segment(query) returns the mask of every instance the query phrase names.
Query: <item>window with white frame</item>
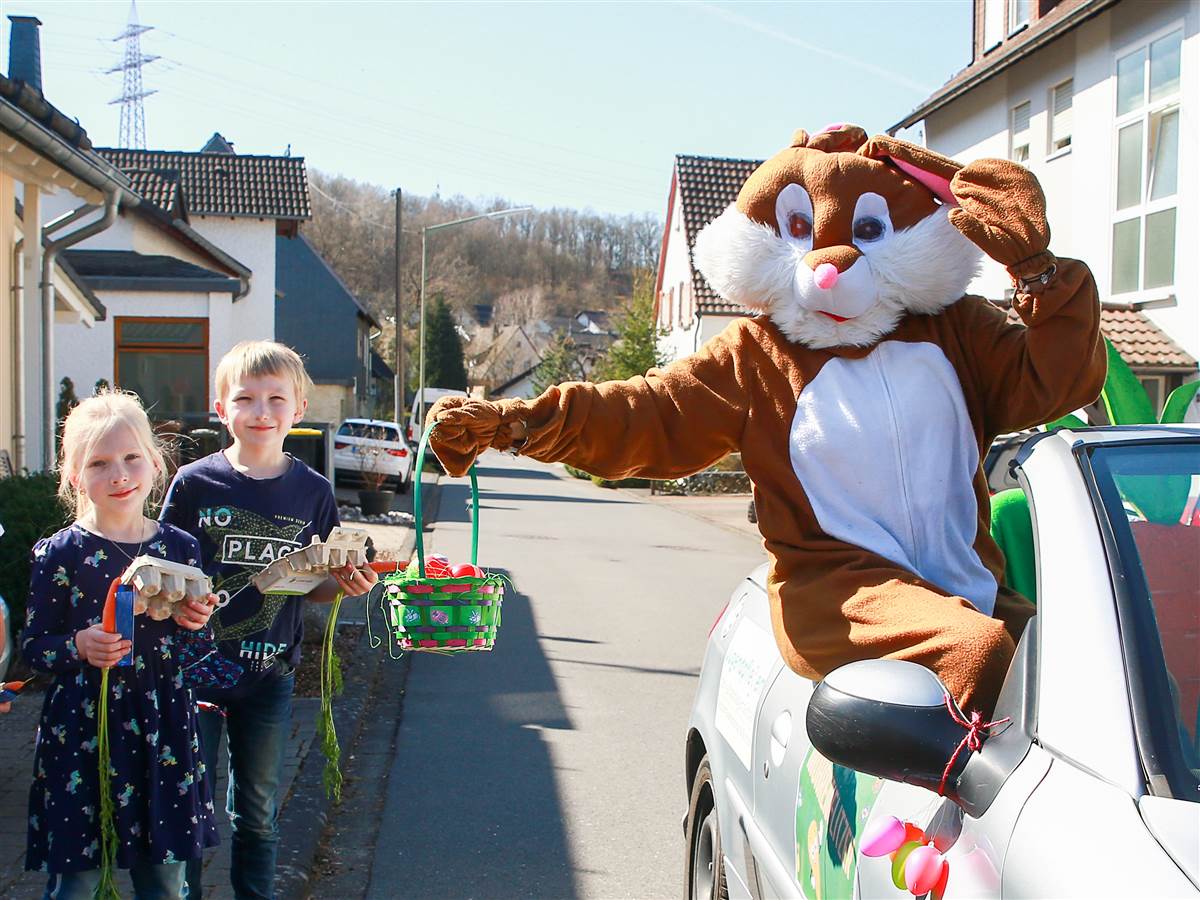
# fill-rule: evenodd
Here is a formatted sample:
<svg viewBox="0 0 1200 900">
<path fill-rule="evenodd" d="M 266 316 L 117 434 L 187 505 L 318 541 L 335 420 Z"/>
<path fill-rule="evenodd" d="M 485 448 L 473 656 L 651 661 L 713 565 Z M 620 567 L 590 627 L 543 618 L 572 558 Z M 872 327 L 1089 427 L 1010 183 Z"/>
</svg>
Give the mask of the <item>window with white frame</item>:
<svg viewBox="0 0 1200 900">
<path fill-rule="evenodd" d="M 1008 0 L 1008 33 L 1011 35 L 1030 23 L 1031 0 Z"/>
<path fill-rule="evenodd" d="M 1049 135 L 1049 152 L 1053 153 L 1066 149 L 1072 144 L 1073 78 L 1052 87 L 1049 108 L 1051 113 Z"/>
<path fill-rule="evenodd" d="M 1119 56 L 1116 62 L 1116 183 L 1112 238 L 1112 294 L 1123 294 L 1174 286 L 1181 88 L 1180 71 L 1182 30 L 1176 30 Z"/>
<path fill-rule="evenodd" d="M 1001 43 L 1003 35 L 1004 0 L 983 0 L 983 48 L 985 53 Z"/>
<path fill-rule="evenodd" d="M 1031 105 L 1031 101 L 1026 101 L 1013 107 L 1010 112 L 1010 159 L 1024 164 L 1029 161 Z"/>
</svg>

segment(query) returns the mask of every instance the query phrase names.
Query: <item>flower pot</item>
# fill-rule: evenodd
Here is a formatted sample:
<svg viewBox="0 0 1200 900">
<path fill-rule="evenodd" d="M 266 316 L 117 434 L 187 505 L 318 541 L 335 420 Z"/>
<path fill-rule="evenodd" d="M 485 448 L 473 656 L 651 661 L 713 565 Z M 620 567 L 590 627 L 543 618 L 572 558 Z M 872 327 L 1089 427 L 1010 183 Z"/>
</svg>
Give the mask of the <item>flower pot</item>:
<svg viewBox="0 0 1200 900">
<path fill-rule="evenodd" d="M 359 490 L 358 494 L 361 512 L 364 516 L 385 514 L 390 510 L 396 493 L 390 490 Z"/>
</svg>

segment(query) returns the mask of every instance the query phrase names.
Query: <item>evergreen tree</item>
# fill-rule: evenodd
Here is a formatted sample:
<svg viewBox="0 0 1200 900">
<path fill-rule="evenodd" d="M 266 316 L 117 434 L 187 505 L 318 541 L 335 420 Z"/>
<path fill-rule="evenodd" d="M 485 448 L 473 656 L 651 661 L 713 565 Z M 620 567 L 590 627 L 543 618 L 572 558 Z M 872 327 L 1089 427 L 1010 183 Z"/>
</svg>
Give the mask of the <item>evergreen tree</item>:
<svg viewBox="0 0 1200 900">
<path fill-rule="evenodd" d="M 663 365 L 667 359 L 658 346 L 658 340 L 667 333 L 658 327 L 654 307 L 654 282 L 649 270 L 641 270 L 635 275 L 633 294 L 616 319 L 618 337 L 592 373 L 595 381 L 620 380 L 644 374 L 651 368 Z"/>
<path fill-rule="evenodd" d="M 427 312 L 426 335 L 425 386 L 467 390 L 467 377 L 462 343 L 449 307 L 440 293 L 434 297 Z"/>
<path fill-rule="evenodd" d="M 559 334 L 547 349 L 531 377 L 531 381 L 536 394 L 540 394 L 550 387 L 566 382 L 583 380 L 584 376 L 577 345 L 569 336 Z"/>
</svg>

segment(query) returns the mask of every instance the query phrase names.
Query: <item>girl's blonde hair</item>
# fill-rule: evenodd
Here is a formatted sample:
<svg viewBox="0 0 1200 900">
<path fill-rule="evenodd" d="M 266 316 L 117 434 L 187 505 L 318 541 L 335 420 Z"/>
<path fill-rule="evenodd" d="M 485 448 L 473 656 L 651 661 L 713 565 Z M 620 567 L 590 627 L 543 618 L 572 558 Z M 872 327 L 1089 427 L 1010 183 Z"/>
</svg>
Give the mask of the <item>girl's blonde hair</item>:
<svg viewBox="0 0 1200 900">
<path fill-rule="evenodd" d="M 142 451 L 155 468 L 151 496 L 156 498 L 165 483 L 166 463 L 162 441 L 155 435 L 139 398 L 133 393 L 106 389 L 95 396 L 85 399 L 73 408 L 64 421 L 59 460 L 59 480 L 58 495 L 64 505 L 73 510 L 77 520 L 91 509 L 90 499 L 73 484 L 86 465 L 99 441 L 115 428 L 122 425 L 129 427 Z"/>
</svg>

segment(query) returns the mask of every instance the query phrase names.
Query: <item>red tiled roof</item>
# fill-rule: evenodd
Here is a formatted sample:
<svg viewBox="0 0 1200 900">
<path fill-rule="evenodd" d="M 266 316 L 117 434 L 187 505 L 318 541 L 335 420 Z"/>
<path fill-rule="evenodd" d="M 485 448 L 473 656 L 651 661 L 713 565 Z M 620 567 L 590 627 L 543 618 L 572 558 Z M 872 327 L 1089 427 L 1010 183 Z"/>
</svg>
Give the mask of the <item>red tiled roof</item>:
<svg viewBox="0 0 1200 900">
<path fill-rule="evenodd" d="M 312 218 L 305 163 L 302 157 L 255 156 L 224 153 L 103 148 L 97 148 L 97 154 L 125 172 L 175 170 L 182 185 L 188 209 L 194 214 L 300 220 Z"/>
<path fill-rule="evenodd" d="M 761 164 L 761 160 L 734 159 L 679 155 L 675 159 L 677 184 L 680 196 L 690 261 L 696 237 L 700 230 L 724 211 L 736 198 L 747 177 Z M 740 305 L 727 302 L 714 292 L 704 277 L 692 266 L 692 285 L 698 311 L 705 314 L 742 314 L 746 311 Z"/>
<path fill-rule="evenodd" d="M 1193 369 L 1197 368 L 1197 360 L 1180 347 L 1142 312 L 1121 304 L 1101 304 L 1101 331 L 1131 368 L 1170 368 Z M 1021 322 L 1015 311 L 1010 307 L 1007 311 L 1008 321 L 1016 323 Z"/>
<path fill-rule="evenodd" d="M 129 169 L 124 172 L 128 177 L 133 191 L 152 204 L 169 213 L 175 214 L 180 211 L 180 193 L 179 174 L 176 170 L 166 169 Z"/>
</svg>

